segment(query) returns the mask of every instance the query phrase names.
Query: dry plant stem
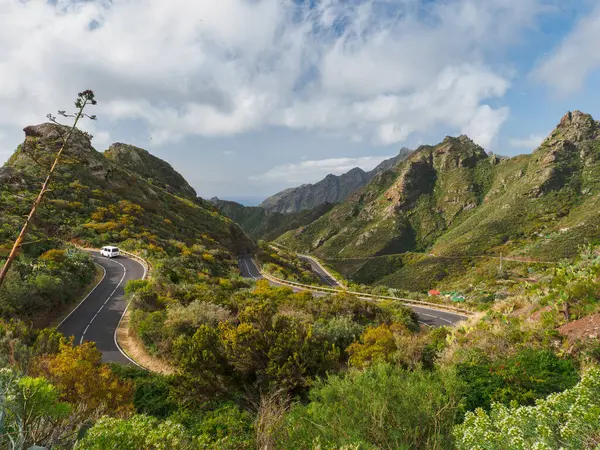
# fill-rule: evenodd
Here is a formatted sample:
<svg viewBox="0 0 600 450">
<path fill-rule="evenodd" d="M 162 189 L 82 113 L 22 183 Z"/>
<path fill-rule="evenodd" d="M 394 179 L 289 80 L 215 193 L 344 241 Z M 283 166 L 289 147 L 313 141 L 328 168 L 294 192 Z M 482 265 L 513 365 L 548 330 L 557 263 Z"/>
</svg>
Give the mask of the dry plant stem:
<svg viewBox="0 0 600 450">
<path fill-rule="evenodd" d="M 25 237 L 32 220 L 48 188 L 49 184 L 63 152 L 67 145 L 69 140 L 73 133 L 79 120 L 83 115 L 83 111 L 88 102 L 86 100 L 81 106 L 75 117 L 74 123 L 65 136 L 61 147 L 57 153 L 54 160 L 40 191 L 22 228 L 19 235 L 15 241 L 8 257 L 0 273 L 0 287 L 1 287 L 8 271 L 17 254 L 19 248 L 22 242 Z"/>
</svg>

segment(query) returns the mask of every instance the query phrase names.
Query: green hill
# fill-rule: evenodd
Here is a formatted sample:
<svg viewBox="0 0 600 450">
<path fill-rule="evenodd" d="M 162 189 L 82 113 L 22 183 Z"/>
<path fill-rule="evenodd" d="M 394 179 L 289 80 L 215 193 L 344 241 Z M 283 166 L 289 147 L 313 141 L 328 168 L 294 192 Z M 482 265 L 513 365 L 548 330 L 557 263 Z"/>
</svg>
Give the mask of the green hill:
<svg viewBox="0 0 600 450">
<path fill-rule="evenodd" d="M 576 111 L 564 116 L 555 130 L 531 155 L 503 158 L 488 154 L 466 136 L 448 137 L 437 146 L 421 146 L 408 159 L 391 170 L 378 175 L 369 184 L 311 224 L 285 234 L 277 242 L 295 249 L 311 252 L 325 259 L 338 260 L 335 264 L 349 268 L 345 274 L 353 275 L 361 270 L 362 264 L 348 264 L 349 259 L 415 252 L 432 254 L 437 257 L 492 255 L 524 256 L 545 260 L 556 260 L 577 254 L 578 245 L 598 238 L 600 220 L 596 214 L 600 200 L 600 125 L 589 115 Z M 380 271 L 379 278 L 394 272 L 423 259 L 411 257 Z M 393 285 L 404 285 L 392 276 L 386 280 Z"/>
<path fill-rule="evenodd" d="M 120 143 L 110 145 L 109 149 L 104 152 L 104 156 L 115 164 L 124 168 L 132 171 L 150 183 L 158 186 L 173 194 L 183 197 L 194 199 L 198 196 L 195 191 L 182 176 L 172 168 L 170 164 L 152 155 L 145 150 L 131 145 Z"/>
<path fill-rule="evenodd" d="M 128 248 L 146 249 L 149 256 L 176 253 L 181 245 L 201 244 L 233 253 L 245 253 L 254 249 L 254 245 L 240 227 L 222 215 L 208 202 L 196 198 L 195 193 L 185 180 L 166 163 L 136 147 L 116 144 L 104 154 L 94 149 L 88 136 L 78 132 L 73 137 L 57 171 L 38 217 L 32 238 L 57 237 L 64 240 L 95 246 L 111 243 Z M 0 242 L 7 246 L 18 231 L 55 153 L 61 130 L 59 126 L 48 123 L 24 128 L 26 138 L 0 171 L 0 224 Z"/>
</svg>

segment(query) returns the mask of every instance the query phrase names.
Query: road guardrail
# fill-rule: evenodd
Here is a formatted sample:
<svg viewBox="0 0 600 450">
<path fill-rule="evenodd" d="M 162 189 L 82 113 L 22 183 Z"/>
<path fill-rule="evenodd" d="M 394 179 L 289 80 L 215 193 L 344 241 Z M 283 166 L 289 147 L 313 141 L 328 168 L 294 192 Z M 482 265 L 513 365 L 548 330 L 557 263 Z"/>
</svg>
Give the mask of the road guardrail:
<svg viewBox="0 0 600 450">
<path fill-rule="evenodd" d="M 144 274 L 142 278 L 142 280 L 146 279 L 149 276 L 152 269 L 152 266 L 148 261 L 141 257 L 133 253 L 120 249 L 120 252 L 128 257 L 137 261 L 141 263 L 144 268 Z"/>
<path fill-rule="evenodd" d="M 277 249 L 283 250 L 295 254 L 299 257 L 311 260 L 312 261 L 319 266 L 319 267 L 324 273 L 338 284 L 342 289 L 347 290 L 348 288 L 345 282 L 340 280 L 331 274 L 329 270 L 327 270 L 322 262 L 313 256 L 305 254 L 298 253 L 291 250 L 284 246 L 278 245 L 280 244 L 268 243 L 272 248 Z"/>
<path fill-rule="evenodd" d="M 471 316 L 475 313 L 472 311 L 447 305 L 410 299 L 387 296 L 380 296 L 371 294 L 324 287 L 304 284 L 281 279 L 273 276 L 261 270 L 260 271 L 263 277 L 268 280 L 278 284 L 287 285 L 291 287 L 296 287 L 314 291 L 329 293 L 344 293 L 354 295 L 360 298 L 366 299 L 383 300 L 393 300 L 408 304 L 415 306 L 422 306 L 426 308 L 434 309 Z"/>
</svg>

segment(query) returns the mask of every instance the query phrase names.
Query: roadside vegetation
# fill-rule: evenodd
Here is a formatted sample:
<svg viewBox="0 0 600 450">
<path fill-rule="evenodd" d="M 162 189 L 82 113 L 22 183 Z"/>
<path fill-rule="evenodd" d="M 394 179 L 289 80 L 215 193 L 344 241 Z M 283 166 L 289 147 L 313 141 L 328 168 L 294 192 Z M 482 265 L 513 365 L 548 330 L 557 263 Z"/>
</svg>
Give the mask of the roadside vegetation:
<svg viewBox="0 0 600 450">
<path fill-rule="evenodd" d="M 267 273 L 281 279 L 307 284 L 317 285 L 321 284 L 321 280 L 318 276 L 312 269 L 311 264 L 297 257 L 296 253 L 292 252 L 276 247 L 270 246 L 266 241 L 259 241 L 256 258 L 262 265 L 262 269 Z"/>
</svg>

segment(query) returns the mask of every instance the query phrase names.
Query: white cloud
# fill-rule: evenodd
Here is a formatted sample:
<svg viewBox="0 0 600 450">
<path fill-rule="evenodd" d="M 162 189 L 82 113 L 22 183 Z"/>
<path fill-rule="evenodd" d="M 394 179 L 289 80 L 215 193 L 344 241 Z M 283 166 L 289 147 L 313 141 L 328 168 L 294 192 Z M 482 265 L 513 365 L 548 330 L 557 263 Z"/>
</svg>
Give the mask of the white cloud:
<svg viewBox="0 0 600 450">
<path fill-rule="evenodd" d="M 441 2 L 414 0 L 354 1 L 318 0 L 312 9 L 296 1 L 266 0 L 228 0 L 191 2 L 184 0 L 87 0 L 28 1 L 0 0 L 3 23 L 0 35 L 0 128 L 11 129 L 40 121 L 45 113 L 70 106 L 77 89 L 95 89 L 99 103 L 95 113 L 99 116 L 98 131 L 112 121 L 134 118 L 146 126 L 155 146 L 177 141 L 189 135 L 226 136 L 277 126 L 348 136 L 353 140 L 369 140 L 382 144 L 393 144 L 438 125 L 475 130 L 482 141 L 493 141 L 508 111 L 487 106 L 487 99 L 502 97 L 510 86 L 509 75 L 490 67 L 489 57 L 517 40 L 521 29 L 534 23 L 546 0 L 449 0 Z"/>
<path fill-rule="evenodd" d="M 516 138 L 510 139 L 510 145 L 515 148 L 527 150 L 531 150 L 536 148 L 540 146 L 543 141 L 545 140 L 545 136 L 540 135 L 536 134 L 531 134 L 528 138 Z"/>
<path fill-rule="evenodd" d="M 329 174 L 340 175 L 347 172 L 355 167 L 359 167 L 366 171 L 371 170 L 384 160 L 392 157 L 390 156 L 365 156 L 367 157 L 347 158 L 332 158 L 328 159 L 303 161 L 299 163 L 276 166 L 271 169 L 262 175 L 250 177 L 251 180 L 274 181 L 284 181 L 288 183 L 310 183 L 318 181 Z"/>
<path fill-rule="evenodd" d="M 587 76 L 591 71 L 600 68 L 600 52 L 598 52 L 598 43 L 600 39 L 600 5 L 587 14 L 576 24 L 571 32 L 551 55 L 542 62 L 533 74 L 535 78 L 553 87 L 561 94 L 573 93 L 581 88 Z"/>
<path fill-rule="evenodd" d="M 486 105 L 482 105 L 478 109 L 475 115 L 468 124 L 462 128 L 462 133 L 468 135 L 478 144 L 484 148 L 488 149 L 492 148 L 500 129 L 502 125 L 508 117 L 509 113 L 508 108 L 501 108 L 495 110 Z"/>
</svg>

